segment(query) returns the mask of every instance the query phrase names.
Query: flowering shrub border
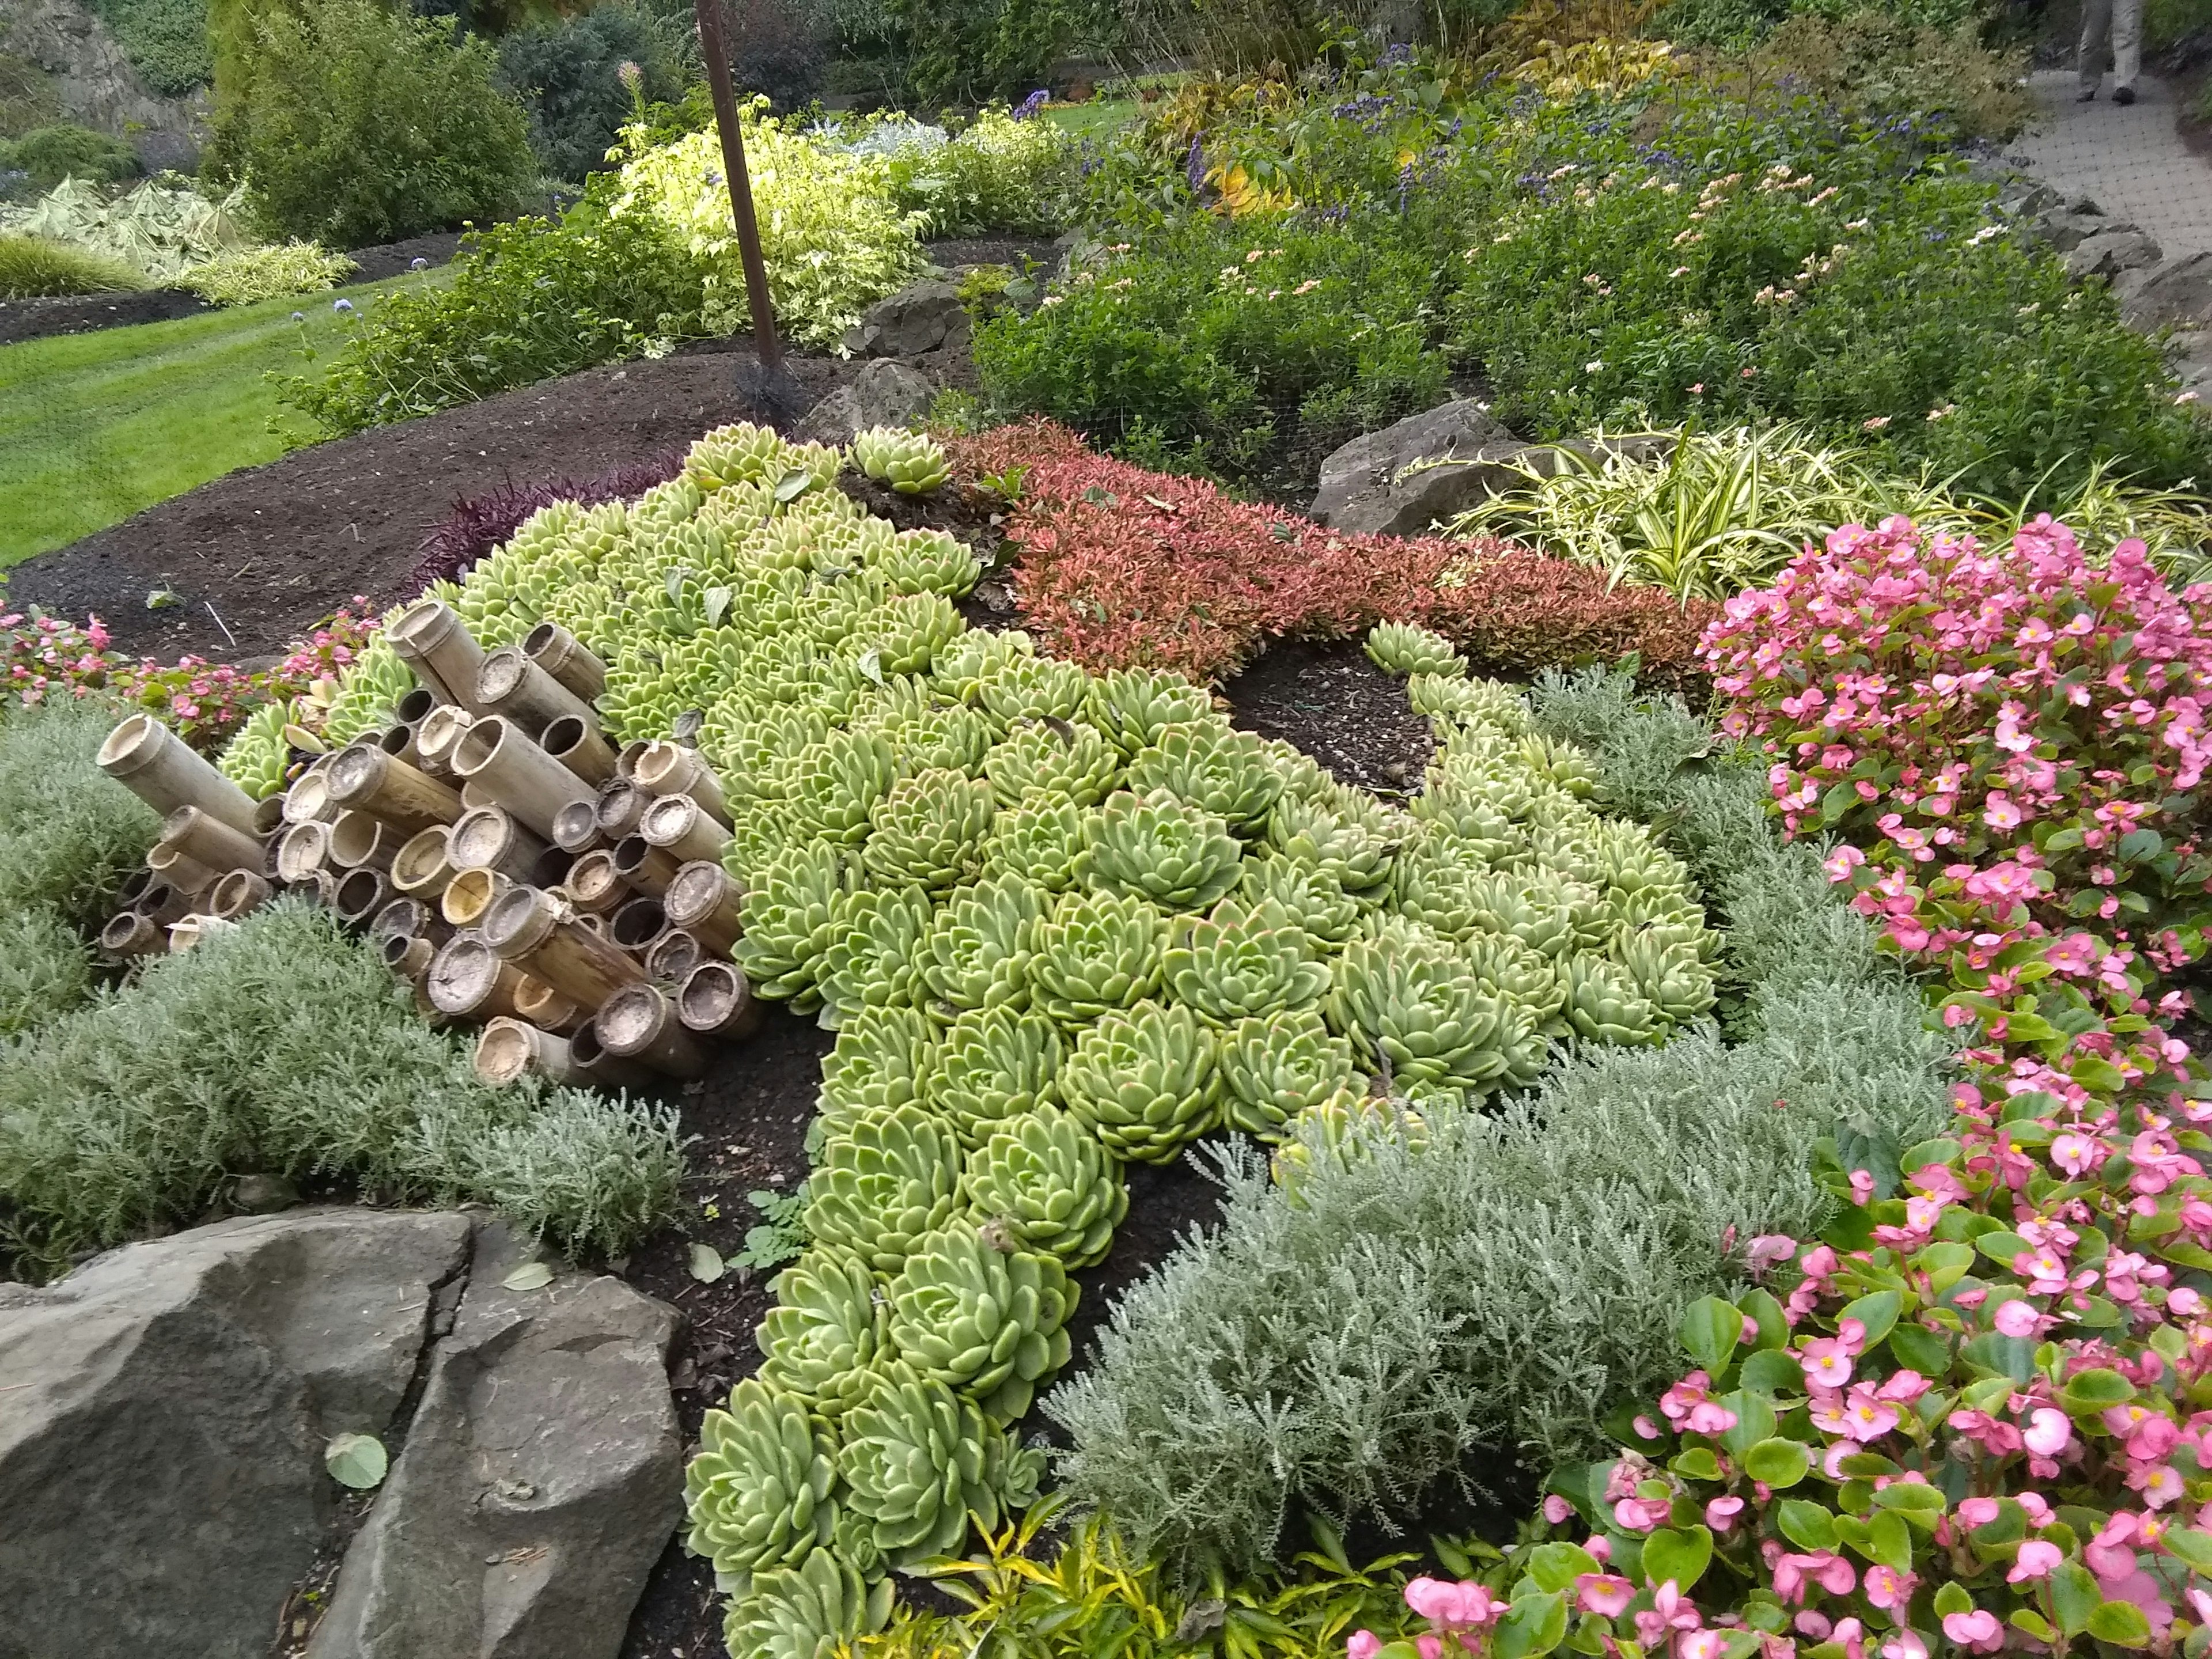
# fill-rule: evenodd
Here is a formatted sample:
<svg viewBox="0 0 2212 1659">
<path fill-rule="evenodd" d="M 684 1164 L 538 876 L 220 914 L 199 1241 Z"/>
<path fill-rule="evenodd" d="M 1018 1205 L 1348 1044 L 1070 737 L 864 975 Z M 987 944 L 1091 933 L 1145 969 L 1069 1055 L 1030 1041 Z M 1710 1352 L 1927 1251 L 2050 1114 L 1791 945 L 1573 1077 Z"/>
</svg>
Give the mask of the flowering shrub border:
<svg viewBox="0 0 2212 1659">
<path fill-rule="evenodd" d="M 1353 636 L 1382 619 L 1421 623 L 1452 637 L 1480 672 L 1525 676 L 1543 666 L 1638 656 L 1645 678 L 1677 685 L 1698 678 L 1694 642 L 1713 609 L 1648 589 L 1608 588 L 1603 574 L 1488 538 L 1466 540 L 1332 532 L 1297 515 L 1231 499 L 1212 484 L 1098 456 L 1068 428 L 1039 419 L 955 441 L 963 473 L 975 481 L 1018 472 L 1021 489 L 1006 530 L 1023 554 L 1012 580 L 1028 627 L 1055 653 L 1098 668 L 1143 664 L 1178 669 L 1203 680 L 1231 673 L 1270 635 Z"/>
</svg>

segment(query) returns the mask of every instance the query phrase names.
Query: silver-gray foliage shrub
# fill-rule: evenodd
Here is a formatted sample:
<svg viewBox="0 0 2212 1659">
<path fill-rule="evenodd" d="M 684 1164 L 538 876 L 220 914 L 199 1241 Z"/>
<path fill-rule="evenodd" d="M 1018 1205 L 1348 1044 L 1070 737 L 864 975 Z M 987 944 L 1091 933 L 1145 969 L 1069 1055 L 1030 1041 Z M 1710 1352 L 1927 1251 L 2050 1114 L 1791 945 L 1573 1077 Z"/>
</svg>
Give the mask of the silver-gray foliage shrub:
<svg viewBox="0 0 2212 1659">
<path fill-rule="evenodd" d="M 1709 1025 L 1656 1049 L 1594 1047 L 1568 1059 L 1537 1091 L 1496 1114 L 1429 1111 L 1422 1134 L 1379 1129 L 1343 1159 L 1311 1146 L 1313 1168 L 1286 1192 L 1249 1150 L 1216 1156 L 1227 1200 L 1219 1228 L 1191 1239 L 1118 1304 L 1090 1369 L 1053 1392 L 1045 1409 L 1071 1437 L 1057 1468 L 1077 1505 L 1109 1512 L 1138 1544 L 1189 1571 L 1216 1562 L 1241 1573 L 1269 1562 L 1293 1507 L 1389 1520 L 1477 1445 L 1508 1446 L 1536 1463 L 1597 1451 L 1608 1409 L 1661 1386 L 1678 1367 L 1674 1327 L 1686 1304 L 1740 1278 L 1742 1242 L 1763 1231 L 1808 1236 L 1826 1224 L 1832 1202 L 1809 1175 L 1814 1146 L 1845 1121 L 1906 1144 L 1936 1132 L 1943 1117 L 1947 1045 L 1927 1029 L 1920 998 L 1874 950 L 1871 933 L 1826 891 L 1813 851 L 1778 844 L 1765 816 L 1760 777 L 1723 755 L 1679 704 L 1638 702 L 1623 677 L 1588 676 L 1542 687 L 1537 705 L 1547 729 L 1586 744 L 1599 761 L 1610 805 L 1659 823 L 1729 919 L 1729 966 L 1741 994 L 1732 1044 Z"/>
</svg>

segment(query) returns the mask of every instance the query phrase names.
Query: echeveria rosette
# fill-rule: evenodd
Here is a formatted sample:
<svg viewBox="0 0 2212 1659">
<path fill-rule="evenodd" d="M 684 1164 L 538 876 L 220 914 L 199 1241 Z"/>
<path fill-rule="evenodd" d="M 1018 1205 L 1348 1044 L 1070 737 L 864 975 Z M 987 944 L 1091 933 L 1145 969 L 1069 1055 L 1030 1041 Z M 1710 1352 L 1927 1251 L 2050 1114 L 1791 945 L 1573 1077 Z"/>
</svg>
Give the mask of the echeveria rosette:
<svg viewBox="0 0 2212 1659">
<path fill-rule="evenodd" d="M 1077 1291 L 1057 1255 L 1018 1249 L 1015 1240 L 957 1218 L 916 1243 L 900 1273 L 888 1285 L 890 1337 L 900 1364 L 969 1399 L 997 1425 L 1012 1423 L 1026 1413 L 1036 1389 L 1066 1364 L 1071 1347 L 1066 1326 L 1076 1305 Z"/>
<path fill-rule="evenodd" d="M 817 447 L 810 445 L 805 460 L 799 459 L 793 447 L 771 428 L 748 422 L 737 422 L 714 428 L 695 440 L 685 455 L 683 476 L 708 493 L 748 483 L 774 486 L 793 467 L 806 467 Z"/>
<path fill-rule="evenodd" d="M 1061 1102 L 1120 1159 L 1155 1164 L 1170 1162 L 1184 1145 L 1215 1127 L 1219 1120 L 1221 1088 L 1216 1036 L 1183 1006 L 1146 1000 L 1127 1010 L 1110 1012 L 1081 1032 L 1060 1075 Z"/>
<path fill-rule="evenodd" d="M 1085 708 L 1091 682 L 1080 665 L 1051 658 L 1010 655 L 992 663 L 976 680 L 976 695 L 982 709 L 1003 732 L 1023 720 L 1073 721 Z"/>
<path fill-rule="evenodd" d="M 965 1147 L 972 1149 L 1008 1121 L 1022 1118 L 1056 1099 L 1056 1079 L 1066 1049 L 1058 1028 L 1046 1017 L 1000 1006 L 963 1012 L 945 1031 L 928 1085 L 927 1103 L 953 1126 Z"/>
<path fill-rule="evenodd" d="M 1407 1099 L 1388 1097 L 1345 1089 L 1323 1098 L 1285 1123 L 1278 1138 L 1280 1143 L 1269 1159 L 1271 1178 L 1296 1200 L 1300 1180 L 1322 1160 L 1344 1166 L 1378 1139 L 1394 1139 L 1417 1152 L 1428 1145 L 1427 1126 L 1419 1109 Z"/>
<path fill-rule="evenodd" d="M 874 878 L 887 883 L 911 883 L 933 890 L 950 887 L 973 873 L 980 861 L 982 842 L 993 822 L 994 808 L 988 784 L 950 770 L 931 770 L 900 781 L 878 804 L 871 815 L 872 829 L 862 851 L 862 860 Z"/>
<path fill-rule="evenodd" d="M 833 1133 L 862 1113 L 885 1109 L 921 1102 L 935 1064 L 939 1028 L 921 1012 L 910 1007 L 872 1006 L 842 1024 L 831 1052 L 823 1059 L 818 1110 Z"/>
<path fill-rule="evenodd" d="M 1116 1164 L 1078 1119 L 1048 1104 L 1001 1121 L 968 1156 L 964 1188 L 969 1209 L 981 1224 L 1003 1230 L 1019 1247 L 1054 1255 L 1071 1271 L 1097 1265 L 1105 1258 L 1115 1229 L 1127 1214 L 1128 1194 Z"/>
<path fill-rule="evenodd" d="M 1659 1042 L 1669 1029 L 1669 1020 L 1644 992 L 1636 978 L 1623 966 L 1590 952 L 1576 952 L 1560 962 L 1559 973 L 1566 994 L 1562 1015 L 1574 1033 L 1589 1041 L 1632 1045 Z"/>
<path fill-rule="evenodd" d="M 893 596 L 867 618 L 854 640 L 861 653 L 874 652 L 874 672 L 887 676 L 919 674 L 928 669 L 936 655 L 963 631 L 965 625 L 950 600 L 936 592 Z"/>
<path fill-rule="evenodd" d="M 1594 793 L 1599 781 L 1595 767 L 1586 754 L 1571 744 L 1534 733 L 1522 738 L 1514 753 L 1534 776 L 1571 797 L 1580 799 Z"/>
<path fill-rule="evenodd" d="M 1388 672 L 1397 675 L 1465 675 L 1468 665 L 1445 637 L 1419 625 L 1383 622 L 1370 628 L 1364 644 L 1368 658 Z"/>
<path fill-rule="evenodd" d="M 881 1631 L 889 1621 L 896 1589 L 887 1577 L 871 1584 L 860 1571 L 840 1558 L 840 1553 L 825 1549 L 814 1552 L 796 1567 L 771 1570 L 757 1574 L 747 1594 L 732 1599 L 725 1620 L 725 1644 L 730 1654 L 752 1659 L 831 1659 L 849 1640 Z"/>
<path fill-rule="evenodd" d="M 1048 895 L 1021 878 L 1009 876 L 988 878 L 957 892 L 938 911 L 918 953 L 915 964 L 930 1012 L 948 1023 L 968 1011 L 1001 1007 L 1018 1010 L 1026 1006 L 1029 994 L 1029 969 L 1035 951 L 1037 929 L 1048 907 Z"/>
<path fill-rule="evenodd" d="M 1160 988 L 1170 921 L 1157 906 L 1140 897 L 1118 897 L 1109 893 L 1070 892 L 1062 895 L 1038 927 L 1030 971 L 1032 1006 L 1065 1027 L 1080 1027 L 1109 1012 L 1127 1008 Z"/>
<path fill-rule="evenodd" d="M 793 822 L 811 837 L 857 846 L 867 836 L 872 811 L 900 777 L 898 759 L 888 740 L 874 732 L 836 730 L 793 758 L 786 774 L 784 798 Z"/>
<path fill-rule="evenodd" d="M 854 887 L 845 858 L 837 847 L 817 842 L 790 846 L 756 870 L 740 907 L 744 931 L 732 946 L 731 957 L 745 971 L 753 994 L 765 998 L 791 1000 L 798 1012 L 809 1012 L 820 1002 L 815 987 L 823 955 L 838 937 L 846 899 Z"/>
<path fill-rule="evenodd" d="M 807 1181 L 807 1231 L 818 1243 L 852 1251 L 878 1273 L 897 1273 L 917 1240 L 948 1221 L 958 1209 L 963 1150 L 951 1126 L 920 1107 L 909 1105 L 856 1115 L 848 1126 L 823 1140 L 818 1163 Z"/>
<path fill-rule="evenodd" d="M 1088 688 L 1089 711 L 1093 722 L 1132 757 L 1160 741 L 1163 735 L 1173 726 L 1211 721 L 1216 718 L 1209 693 L 1204 688 L 1169 670 L 1121 667 L 1091 680 Z"/>
<path fill-rule="evenodd" d="M 823 955 L 817 984 L 824 1003 L 820 1022 L 833 1030 L 866 1006 L 909 1006 L 915 1000 L 921 947 L 936 915 L 927 894 L 920 888 L 865 889 L 847 896 L 839 917 L 836 937 Z"/>
<path fill-rule="evenodd" d="M 817 1246 L 777 1275 L 772 1285 L 777 1299 L 756 1331 L 755 1340 L 763 1357 L 757 1376 L 760 1382 L 803 1401 L 815 1415 L 834 1421 L 866 1393 L 875 1368 L 892 1357 L 888 1338 L 888 1307 L 880 1296 L 880 1284 L 866 1262 L 851 1251 Z"/>
<path fill-rule="evenodd" d="M 1293 918 L 1321 951 L 1334 951 L 1359 933 L 1364 910 L 1333 877 L 1314 866 L 1274 854 L 1248 857 L 1242 865 L 1237 894 L 1248 904 L 1275 903 Z"/>
<path fill-rule="evenodd" d="M 1504 733 L 1518 735 L 1527 732 L 1530 716 L 1523 694 L 1500 682 L 1450 673 L 1435 673 L 1416 671 L 1408 677 L 1407 684 L 1407 702 L 1416 714 L 1486 723 Z"/>
<path fill-rule="evenodd" d="M 1035 656 L 1035 647 L 1029 635 L 1018 630 L 995 631 L 978 629 L 963 633 L 933 659 L 930 674 L 942 694 L 957 703 L 980 703 L 982 682 L 1006 671 L 1014 660 Z"/>
<path fill-rule="evenodd" d="M 1524 1010 L 1535 1027 L 1548 1036 L 1565 1036 L 1568 1030 L 1563 1018 L 1568 991 L 1558 967 L 1552 959 L 1533 950 L 1509 933 L 1477 933 L 1459 943 L 1459 948 L 1485 987 Z"/>
<path fill-rule="evenodd" d="M 710 1409 L 703 1415 L 699 1450 L 686 1467 L 687 1548 L 714 1563 L 718 1587 L 743 1595 L 758 1570 L 797 1565 L 830 1542 L 836 1525 L 835 1439 L 810 1413 L 805 1400 L 750 1377 L 737 1384 L 725 1409 Z"/>
<path fill-rule="evenodd" d="M 1273 804 L 1285 791 L 1285 779 L 1263 739 L 1231 728 L 1223 719 L 1213 717 L 1165 727 L 1153 744 L 1140 751 L 1129 762 L 1128 787 L 1139 795 L 1163 789 L 1191 806 L 1221 817 L 1237 835 L 1253 835 L 1263 829 Z"/>
<path fill-rule="evenodd" d="M 1076 884 L 1078 867 L 1085 842 L 1087 814 L 1070 802 L 1033 798 L 998 814 L 983 848 L 983 868 L 986 875 L 1013 875 L 1048 893 L 1062 893 Z"/>
<path fill-rule="evenodd" d="M 1164 959 L 1164 987 L 1168 995 L 1216 1026 L 1314 1004 L 1328 988 L 1331 970 L 1317 959 L 1306 933 L 1281 906 L 1267 900 L 1249 907 L 1232 897 L 1221 900 L 1206 917 L 1179 923 Z"/>
<path fill-rule="evenodd" d="M 928 434 L 878 426 L 863 431 L 855 435 L 852 446 L 853 460 L 866 477 L 887 483 L 898 494 L 923 495 L 942 485 L 950 478 L 950 465 L 942 446 Z"/>
<path fill-rule="evenodd" d="M 847 1416 L 838 1462 L 848 1515 L 866 1528 L 865 1548 L 891 1565 L 904 1566 L 955 1553 L 965 1540 L 971 1515 L 988 1529 L 997 1527 L 1004 1512 L 1025 1506 L 1035 1494 L 1042 1454 L 1018 1449 L 1012 1435 L 994 1425 L 975 1404 L 937 1379 L 924 1379 L 901 1364 L 876 1382 L 867 1399 Z"/>
<path fill-rule="evenodd" d="M 1163 790 L 1142 796 L 1123 790 L 1109 797 L 1087 823 L 1085 849 L 1078 873 L 1088 885 L 1105 892 L 1147 899 L 1170 910 L 1203 909 L 1227 892 L 1238 880 L 1242 850 L 1218 817 L 1189 807 Z"/>
<path fill-rule="evenodd" d="M 889 547 L 870 561 L 870 568 L 883 577 L 895 594 L 933 593 L 950 598 L 963 597 L 974 587 L 981 570 L 974 551 L 946 532 L 926 529 L 899 532 Z"/>
<path fill-rule="evenodd" d="M 1365 903 L 1379 903 L 1386 895 L 1396 853 L 1412 830 L 1409 823 L 1404 832 L 1378 808 L 1370 813 L 1339 811 L 1334 804 L 1304 799 L 1285 793 L 1270 811 L 1267 831 L 1267 844 L 1279 855 L 1311 866 L 1334 882 L 1353 898 Z"/>
<path fill-rule="evenodd" d="M 1348 1039 L 1364 1068 L 1400 1079 L 1432 1081 L 1476 1091 L 1491 1090 L 1512 1069 L 1522 1048 L 1540 1041 L 1528 1012 L 1486 988 L 1472 965 L 1450 945 L 1413 922 L 1395 919 L 1379 934 L 1354 940 L 1339 958 L 1326 1012 L 1331 1026 Z"/>
<path fill-rule="evenodd" d="M 1607 1563 L 1561 1542 L 1537 1548 L 1593 1638 L 1627 1640 L 1662 1575 L 1677 1581 L 1669 1626 L 1678 1644 L 1741 1628 L 1781 1636 L 1809 1613 L 1830 1632 L 1853 1620 L 1883 1656 L 2114 1649 L 2200 1654 L 2212 1619 L 2211 1534 L 2203 1529 L 2193 1437 L 2212 1350 L 2204 1340 L 2203 1230 L 2180 1218 L 2212 1188 L 2164 1111 L 2010 1089 L 2001 1066 L 1957 1090 L 1950 1135 L 1903 1152 L 1901 1181 L 1827 1165 L 1838 1218 L 1821 1243 L 1759 1236 L 1740 1246 L 1755 1285 L 1731 1302 L 1711 1296 L 1686 1309 L 1678 1334 L 1693 1366 L 1643 1412 L 1620 1413 L 1624 1454 L 1558 1485 L 1546 1518 L 1577 1538 L 1591 1527 L 1612 1546 Z"/>
<path fill-rule="evenodd" d="M 1093 805 L 1115 787 L 1121 775 L 1123 758 L 1119 750 L 1089 723 L 1060 720 L 1017 720 L 983 758 L 982 768 L 1000 806 L 1014 806 L 1032 797 L 1069 801 L 1079 806 Z"/>
<path fill-rule="evenodd" d="M 1228 1126 L 1267 1140 L 1279 1139 L 1288 1121 L 1346 1090 L 1365 1091 L 1366 1079 L 1357 1071 L 1350 1042 L 1330 1030 L 1318 1011 L 1309 1008 L 1243 1019 L 1222 1035 L 1218 1062 L 1223 1087 L 1223 1110 Z"/>
<path fill-rule="evenodd" d="M 1612 957 L 1626 969 L 1632 982 L 1670 1026 L 1687 1024 L 1711 1013 L 1716 1000 L 1716 979 L 1711 969 L 1699 958 L 1694 946 L 1642 931 L 1617 935 L 1612 948 Z"/>
</svg>

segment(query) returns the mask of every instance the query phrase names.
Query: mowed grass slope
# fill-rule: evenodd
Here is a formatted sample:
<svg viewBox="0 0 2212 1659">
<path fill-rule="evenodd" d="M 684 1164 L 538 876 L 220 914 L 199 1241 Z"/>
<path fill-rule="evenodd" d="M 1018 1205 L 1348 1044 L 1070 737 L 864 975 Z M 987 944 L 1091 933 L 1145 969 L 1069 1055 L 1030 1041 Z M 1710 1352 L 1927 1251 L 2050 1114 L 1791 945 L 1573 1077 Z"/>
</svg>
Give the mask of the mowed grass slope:
<svg viewBox="0 0 2212 1659">
<path fill-rule="evenodd" d="M 312 422 L 280 403 L 269 374 L 297 374 L 312 367 L 301 355 L 303 341 L 326 360 L 351 320 L 334 310 L 332 294 L 280 299 L 178 319 L 0 346 L 0 567 L 65 544 L 238 468 L 264 463 L 317 437 Z M 357 315 L 383 290 L 443 276 L 435 271 L 344 290 Z"/>
</svg>

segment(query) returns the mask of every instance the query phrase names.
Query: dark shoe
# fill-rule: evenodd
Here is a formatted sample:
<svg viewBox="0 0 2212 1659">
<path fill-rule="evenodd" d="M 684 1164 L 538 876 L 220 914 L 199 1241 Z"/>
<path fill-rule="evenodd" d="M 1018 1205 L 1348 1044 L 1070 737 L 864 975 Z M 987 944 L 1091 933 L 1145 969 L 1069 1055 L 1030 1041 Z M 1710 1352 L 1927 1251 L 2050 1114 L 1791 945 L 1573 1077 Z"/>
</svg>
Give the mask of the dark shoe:
<svg viewBox="0 0 2212 1659">
<path fill-rule="evenodd" d="M 2112 100 L 2115 104 L 2122 106 L 2131 106 L 2136 100 L 2136 95 L 2133 87 L 2123 86 L 2116 88 L 2112 95 Z"/>
<path fill-rule="evenodd" d="M 2091 87 L 2080 90 L 2077 94 L 2076 101 L 2086 102 L 2094 100 L 2097 95 L 2096 88 Z"/>
</svg>

